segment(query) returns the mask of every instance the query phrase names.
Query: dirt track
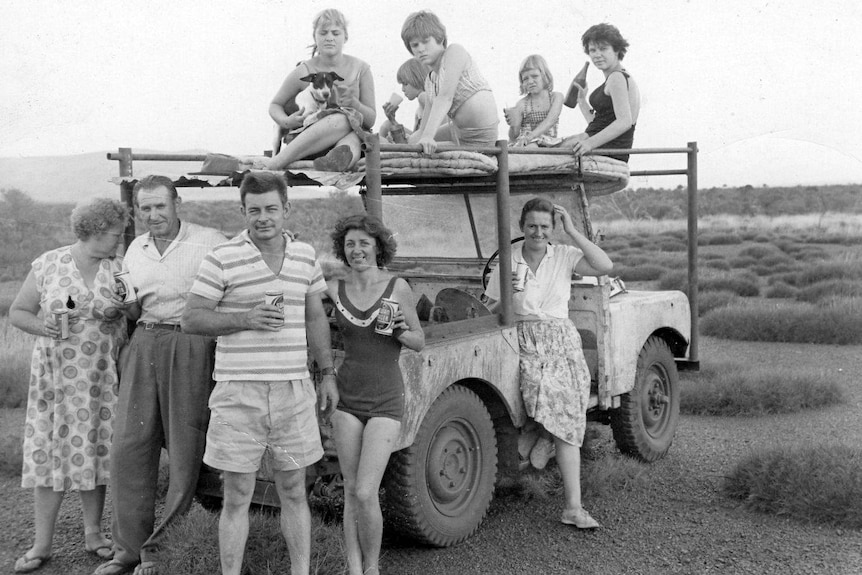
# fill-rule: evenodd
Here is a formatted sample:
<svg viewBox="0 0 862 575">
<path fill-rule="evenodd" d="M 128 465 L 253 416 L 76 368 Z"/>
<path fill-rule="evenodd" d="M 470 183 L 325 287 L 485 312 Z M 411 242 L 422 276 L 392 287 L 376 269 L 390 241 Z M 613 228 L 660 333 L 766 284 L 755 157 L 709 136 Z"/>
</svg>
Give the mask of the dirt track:
<svg viewBox="0 0 862 575">
<path fill-rule="evenodd" d="M 816 366 L 848 386 L 851 392 L 848 403 L 839 407 L 790 415 L 752 418 L 719 418 L 683 416 L 670 455 L 647 470 L 647 485 L 626 489 L 615 495 L 585 498 L 585 505 L 604 526 L 599 532 L 583 533 L 558 523 L 560 500 L 536 500 L 505 493 L 494 501 L 485 522 L 476 535 L 460 546 L 447 549 L 423 548 L 388 539 L 382 560 L 383 574 L 443 574 L 587 573 L 632 574 L 703 573 L 862 574 L 862 532 L 811 525 L 736 509 L 720 492 L 722 477 L 749 450 L 781 444 L 839 442 L 862 446 L 862 347 L 848 347 L 732 342 L 703 337 L 700 352 L 702 362 L 740 361 L 802 367 Z M 5 520 L 0 527 L 0 572 L 10 571 L 15 557 L 26 549 L 32 533 L 31 495 L 18 487 L 17 479 L 0 482 L 0 512 Z M 68 497 L 58 521 L 54 560 L 40 574 L 89 574 L 99 561 L 83 553 L 78 498 Z M 4 412 L 3 432 L 20 433 L 8 416 L 23 421 L 23 412 Z"/>
</svg>

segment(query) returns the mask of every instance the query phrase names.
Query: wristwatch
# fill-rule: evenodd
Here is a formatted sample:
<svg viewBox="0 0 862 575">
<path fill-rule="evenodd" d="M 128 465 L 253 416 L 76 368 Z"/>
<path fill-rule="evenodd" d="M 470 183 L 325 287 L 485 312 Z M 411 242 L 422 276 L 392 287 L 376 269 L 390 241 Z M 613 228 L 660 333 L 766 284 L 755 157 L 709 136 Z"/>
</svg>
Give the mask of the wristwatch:
<svg viewBox="0 0 862 575">
<path fill-rule="evenodd" d="M 336 375 L 336 372 L 334 367 L 325 367 L 320 370 L 321 375 L 323 376 Z"/>
</svg>

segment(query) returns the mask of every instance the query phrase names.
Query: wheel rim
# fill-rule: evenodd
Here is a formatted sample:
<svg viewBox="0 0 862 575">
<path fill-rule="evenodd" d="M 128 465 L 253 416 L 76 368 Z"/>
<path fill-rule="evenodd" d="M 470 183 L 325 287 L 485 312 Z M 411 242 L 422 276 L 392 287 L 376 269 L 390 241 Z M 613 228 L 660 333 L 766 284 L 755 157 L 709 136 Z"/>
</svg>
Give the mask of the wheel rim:
<svg viewBox="0 0 862 575">
<path fill-rule="evenodd" d="M 665 431 L 669 423 L 671 413 L 670 406 L 671 387 L 670 379 L 666 370 L 661 364 L 653 364 L 648 371 L 645 380 L 642 408 L 642 418 L 646 432 L 653 438 L 659 438 Z"/>
<path fill-rule="evenodd" d="M 456 419 L 447 422 L 438 429 L 431 441 L 426 468 L 426 479 L 431 499 L 434 505 L 441 514 L 449 516 L 459 516 L 464 508 L 469 505 L 475 492 L 474 488 L 478 482 L 482 465 L 478 433 L 466 420 Z"/>
</svg>

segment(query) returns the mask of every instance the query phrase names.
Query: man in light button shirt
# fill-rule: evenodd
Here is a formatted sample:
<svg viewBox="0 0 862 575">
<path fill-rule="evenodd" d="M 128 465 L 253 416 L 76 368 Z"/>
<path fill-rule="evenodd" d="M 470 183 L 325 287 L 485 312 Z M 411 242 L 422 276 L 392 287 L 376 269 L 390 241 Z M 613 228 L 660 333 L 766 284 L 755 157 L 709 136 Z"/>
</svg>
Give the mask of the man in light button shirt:
<svg viewBox="0 0 862 575">
<path fill-rule="evenodd" d="M 159 571 L 159 553 L 163 551 L 165 530 L 190 508 L 204 452 L 209 413 L 207 403 L 212 384 L 214 341 L 212 337 L 182 333 L 180 323 L 188 293 L 201 262 L 211 248 L 227 240 L 219 231 L 180 220 L 177 211 L 181 201 L 171 180 L 163 176 L 148 176 L 136 183 L 133 193 L 136 214 L 149 230 L 132 241 L 124 260 L 139 301 L 123 306 L 126 318 L 138 322 L 121 367 L 120 395 L 111 454 L 111 489 L 113 500 L 113 535 L 115 558 L 96 569 L 95 575 L 114 575 L 134 571 L 136 575 L 156 575 Z M 160 523 L 155 526 L 155 504 L 160 452 L 164 446 L 169 454 L 169 487 Z"/>
</svg>

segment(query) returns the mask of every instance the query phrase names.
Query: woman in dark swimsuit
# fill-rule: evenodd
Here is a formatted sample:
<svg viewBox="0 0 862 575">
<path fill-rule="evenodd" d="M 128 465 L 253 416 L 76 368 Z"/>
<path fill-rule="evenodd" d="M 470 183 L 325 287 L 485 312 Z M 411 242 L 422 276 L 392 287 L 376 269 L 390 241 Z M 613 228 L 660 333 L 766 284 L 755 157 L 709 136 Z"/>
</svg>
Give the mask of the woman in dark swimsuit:
<svg viewBox="0 0 862 575">
<path fill-rule="evenodd" d="M 572 145 L 575 155 L 581 155 L 597 148 L 616 149 L 632 149 L 634 131 L 640 108 L 640 95 L 638 87 L 633 78 L 626 72 L 621 63 L 625 55 L 629 44 L 621 35 L 617 28 L 609 24 L 598 24 L 589 28 L 581 38 L 584 50 L 596 68 L 602 71 L 605 77 L 605 82 L 591 94 L 587 102 L 586 89 L 579 91 L 578 98 L 579 108 L 589 124 L 584 133 L 576 135 L 562 145 Z M 628 162 L 629 154 L 622 154 L 610 156 Z"/>
<path fill-rule="evenodd" d="M 379 487 L 390 455 L 400 434 L 403 409 L 403 380 L 398 361 L 402 346 L 419 352 L 424 346 L 424 334 L 415 310 L 412 291 L 407 282 L 382 269 L 395 255 L 396 243 L 391 233 L 377 218 L 367 215 L 353 215 L 339 221 L 332 235 L 335 255 L 350 268 L 346 279 L 329 281 L 329 295 L 335 304 L 336 319 L 344 344 L 345 358 L 337 373 L 340 401 L 332 419 L 340 467 L 344 478 L 344 534 L 350 574 L 377 574 L 382 534 L 382 517 L 378 496 Z M 375 331 L 382 298 L 396 300 L 401 308 L 394 314 L 394 331 L 392 335 L 382 335 Z"/>
</svg>

